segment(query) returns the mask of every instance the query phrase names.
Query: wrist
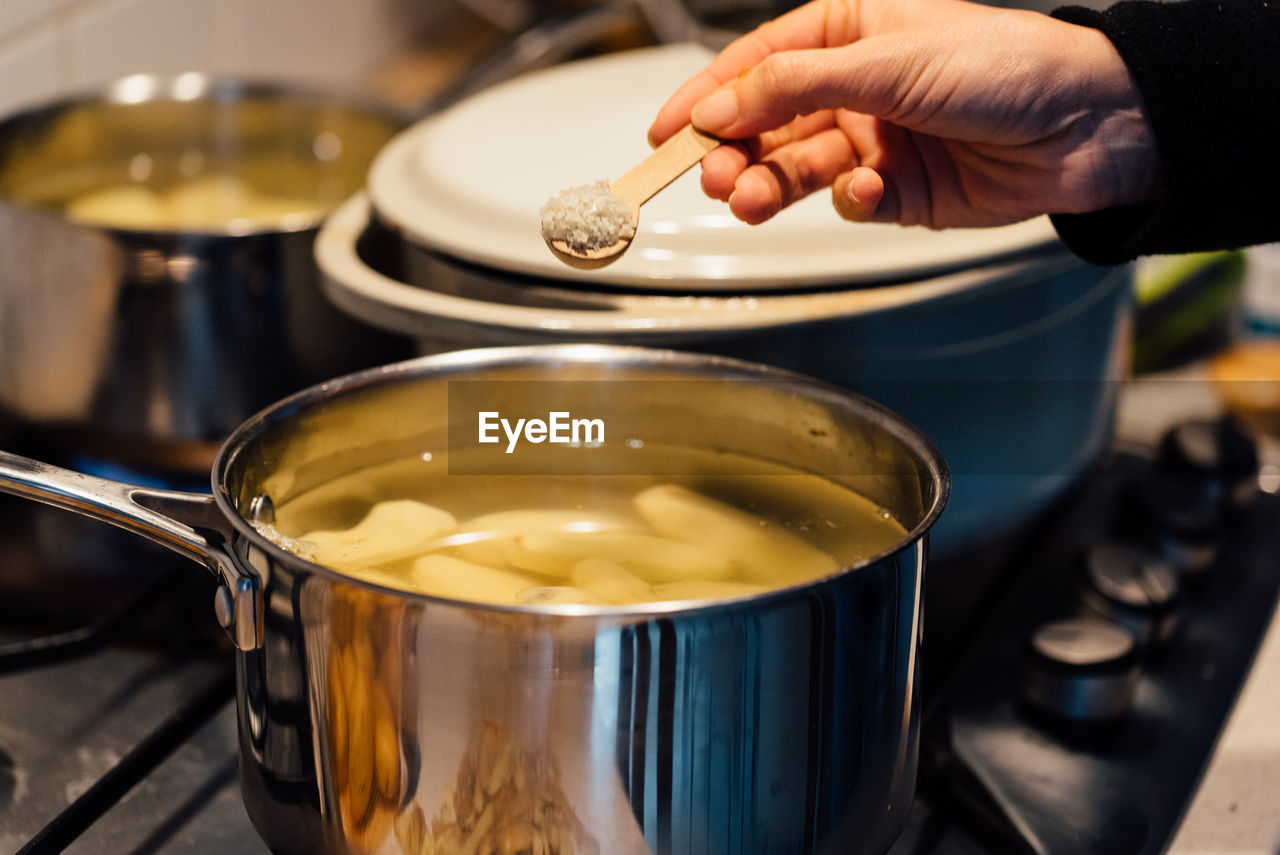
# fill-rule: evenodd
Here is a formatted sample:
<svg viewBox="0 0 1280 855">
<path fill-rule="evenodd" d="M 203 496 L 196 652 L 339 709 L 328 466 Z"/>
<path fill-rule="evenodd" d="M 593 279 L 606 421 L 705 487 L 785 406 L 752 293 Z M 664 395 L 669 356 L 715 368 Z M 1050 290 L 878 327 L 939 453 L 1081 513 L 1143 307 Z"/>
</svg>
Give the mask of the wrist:
<svg viewBox="0 0 1280 855">
<path fill-rule="evenodd" d="M 1153 204 L 1159 200 L 1161 183 L 1161 159 L 1146 101 L 1118 49 L 1099 28 L 1062 21 L 1062 51 L 1056 60 L 1063 63 L 1064 75 L 1075 82 L 1074 104 L 1066 108 L 1073 117 L 1069 134 L 1074 140 L 1066 167 L 1076 174 L 1070 183 L 1077 188 L 1075 201 L 1063 213 L 1085 213 L 1107 209 Z"/>
<path fill-rule="evenodd" d="M 1104 97 L 1099 99 L 1101 114 L 1098 121 L 1098 141 L 1108 156 L 1104 176 L 1112 190 L 1112 196 L 1105 208 L 1155 203 L 1159 196 L 1160 157 L 1146 102 L 1127 66 L 1114 45 L 1102 32 L 1085 27 L 1090 44 L 1090 66 L 1094 71 Z"/>
</svg>

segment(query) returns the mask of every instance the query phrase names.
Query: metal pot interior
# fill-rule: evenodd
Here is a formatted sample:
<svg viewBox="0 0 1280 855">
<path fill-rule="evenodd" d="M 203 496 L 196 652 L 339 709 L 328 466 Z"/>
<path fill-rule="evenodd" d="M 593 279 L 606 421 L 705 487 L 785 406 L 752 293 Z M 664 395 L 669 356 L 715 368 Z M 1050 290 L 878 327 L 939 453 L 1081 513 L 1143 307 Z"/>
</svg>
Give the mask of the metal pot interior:
<svg viewBox="0 0 1280 855">
<path fill-rule="evenodd" d="M 889 511 L 908 531 L 908 540 L 918 539 L 942 511 L 949 485 L 945 466 L 926 438 L 885 409 L 841 390 L 782 371 L 726 358 L 613 346 L 551 345 L 453 352 L 356 374 L 290 398 L 250 421 L 229 439 L 214 469 L 218 496 L 249 537 L 258 537 L 250 522 L 266 508 L 277 507 L 339 477 L 375 465 L 420 454 L 468 452 L 471 472 L 590 474 L 571 449 L 525 445 L 515 463 L 502 446 L 477 443 L 477 408 L 506 413 L 546 412 L 549 405 L 588 413 L 614 427 L 616 440 L 729 451 L 821 475 L 849 487 Z M 455 476 L 458 490 L 466 490 L 466 473 Z"/>
<path fill-rule="evenodd" d="M 104 192 L 113 193 L 115 208 L 85 208 L 81 221 L 125 231 L 242 234 L 294 230 L 316 226 L 327 212 L 362 186 L 373 155 L 404 125 L 402 118 L 385 106 L 346 97 L 186 74 L 172 78 L 138 75 L 122 79 L 98 95 L 77 97 L 21 113 L 0 123 L 0 197 L 26 207 L 75 212 L 77 203 Z M 220 223 L 205 212 L 239 202 L 226 198 L 246 188 L 260 198 L 281 202 Z M 171 221 L 149 213 L 155 199 L 174 200 Z"/>
</svg>

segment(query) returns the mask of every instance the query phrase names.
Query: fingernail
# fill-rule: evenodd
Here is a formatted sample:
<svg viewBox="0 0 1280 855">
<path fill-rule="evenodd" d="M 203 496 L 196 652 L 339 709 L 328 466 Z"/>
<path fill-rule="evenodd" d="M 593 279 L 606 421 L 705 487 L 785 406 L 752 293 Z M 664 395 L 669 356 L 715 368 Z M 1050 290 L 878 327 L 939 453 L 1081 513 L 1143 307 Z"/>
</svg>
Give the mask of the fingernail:
<svg viewBox="0 0 1280 855">
<path fill-rule="evenodd" d="M 854 183 L 851 179 L 848 184 L 847 193 L 849 199 L 857 206 L 861 207 L 862 203 L 854 189 Z"/>
<path fill-rule="evenodd" d="M 732 88 L 717 91 L 694 106 L 691 112 L 691 121 L 698 128 L 712 132 L 726 128 L 737 118 L 739 108 L 736 94 Z"/>
</svg>

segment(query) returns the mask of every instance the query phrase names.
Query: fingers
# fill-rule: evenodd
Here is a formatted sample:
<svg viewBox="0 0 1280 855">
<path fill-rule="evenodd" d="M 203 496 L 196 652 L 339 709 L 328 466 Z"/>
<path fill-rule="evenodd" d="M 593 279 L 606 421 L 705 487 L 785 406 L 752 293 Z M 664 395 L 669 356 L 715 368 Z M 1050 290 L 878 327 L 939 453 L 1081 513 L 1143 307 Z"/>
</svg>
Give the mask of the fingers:
<svg viewBox="0 0 1280 855">
<path fill-rule="evenodd" d="M 702 130 L 731 141 L 703 159 L 702 187 L 708 196 L 728 202 L 733 215 L 748 223 L 760 223 L 817 189 L 833 186 L 833 203 L 842 217 L 857 221 L 890 221 L 907 214 L 926 224 L 933 220 L 927 190 L 922 194 L 921 160 L 906 130 L 884 140 L 884 125 L 936 114 L 936 105 L 923 101 L 917 86 L 936 80 L 938 66 L 955 44 L 936 20 L 916 29 L 896 27 L 860 38 L 850 8 L 858 5 L 837 0 L 817 0 L 734 42 L 705 69 L 681 87 L 661 111 L 649 134 L 657 143 L 689 121 Z"/>
<path fill-rule="evenodd" d="M 720 147 L 704 158 L 702 184 L 707 195 L 729 203 L 732 214 L 752 225 L 765 221 L 790 204 L 823 187 L 832 186 L 832 203 L 842 218 L 857 222 L 888 222 L 931 223 L 933 218 L 926 164 L 918 143 L 909 131 L 867 115 L 826 111 L 797 119 L 775 131 Z"/>
<path fill-rule="evenodd" d="M 707 68 L 681 86 L 660 110 L 648 132 L 648 140 L 651 146 L 656 147 L 688 123 L 691 108 L 704 97 L 717 89 L 722 82 L 712 70 Z"/>
<path fill-rule="evenodd" d="M 751 68 L 777 52 L 840 45 L 856 40 L 857 36 L 855 20 L 847 5 L 838 0 L 816 0 L 783 15 L 734 41 L 717 55 L 709 65 L 679 88 L 660 110 L 649 131 L 649 142 L 656 146 L 689 122 L 690 112 L 694 104 L 735 78 L 745 69 Z"/>
<path fill-rule="evenodd" d="M 836 175 L 854 163 L 851 148 L 846 140 L 837 135 L 823 136 L 825 132 L 833 128 L 834 118 L 829 111 L 800 118 L 777 130 L 749 139 L 725 145 L 708 154 L 702 161 L 702 188 L 707 195 L 721 201 L 729 201 L 740 176 L 754 163 L 770 163 L 769 169 L 774 176 L 770 194 L 784 205 L 824 186 Z"/>
<path fill-rule="evenodd" d="M 830 127 L 820 133 L 783 145 L 743 170 L 736 180 L 727 200 L 734 215 L 747 223 L 759 223 L 777 214 L 781 209 L 818 190 L 828 186 L 856 163 L 855 153 L 847 137 L 838 128 Z"/>
<path fill-rule="evenodd" d="M 703 192 L 709 197 L 726 203 L 735 188 L 738 179 L 751 163 L 751 158 L 745 146 L 737 144 L 726 144 L 710 152 L 703 158 L 701 184 Z"/>
<path fill-rule="evenodd" d="M 869 167 L 861 166 L 839 176 L 832 184 L 832 202 L 837 212 L 842 218 L 854 222 L 895 222 L 899 216 L 896 195 L 892 194 L 886 199 L 886 183 L 881 175 Z"/>
<path fill-rule="evenodd" d="M 724 86 L 690 108 L 693 123 L 705 132 L 728 138 L 742 138 L 780 126 L 795 116 L 836 109 L 895 120 L 911 103 L 912 90 L 935 62 L 940 48 L 933 33 L 920 36 L 885 35 L 872 37 L 838 49 L 791 51 L 770 56 L 753 67 L 750 73 Z"/>
</svg>

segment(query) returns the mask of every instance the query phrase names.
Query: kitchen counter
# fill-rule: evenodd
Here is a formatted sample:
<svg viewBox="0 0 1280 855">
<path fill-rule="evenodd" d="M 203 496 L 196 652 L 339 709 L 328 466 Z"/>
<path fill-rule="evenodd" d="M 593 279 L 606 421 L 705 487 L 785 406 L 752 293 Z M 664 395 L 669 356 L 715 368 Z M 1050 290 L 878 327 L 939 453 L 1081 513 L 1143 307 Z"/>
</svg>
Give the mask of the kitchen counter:
<svg viewBox="0 0 1280 855">
<path fill-rule="evenodd" d="M 1276 726 L 1280 718 L 1280 615 L 1275 618 L 1213 756 L 1204 779 L 1168 851 L 1170 855 L 1275 855 L 1280 852 L 1280 727 Z"/>
<path fill-rule="evenodd" d="M 1275 614 L 1257 658 L 1207 768 L 1205 776 L 1168 850 L 1168 855 L 1277 855 L 1280 851 L 1280 717 L 1280 613 Z M 1218 416 L 1222 408 L 1202 368 L 1194 367 L 1180 371 L 1145 377 L 1128 384 L 1119 416 L 1118 431 L 1120 438 L 1145 444 L 1156 441 L 1165 426 L 1186 419 Z M 1274 491 L 1280 488 L 1280 438 L 1264 439 L 1260 450 L 1263 488 Z M 1177 396 L 1162 394 L 1161 384 L 1178 383 L 1181 387 Z"/>
</svg>

